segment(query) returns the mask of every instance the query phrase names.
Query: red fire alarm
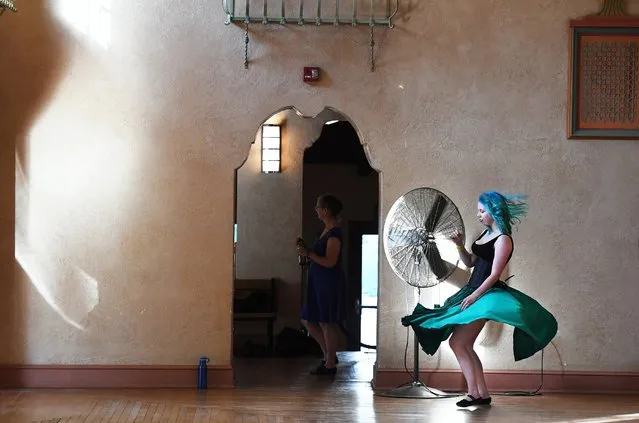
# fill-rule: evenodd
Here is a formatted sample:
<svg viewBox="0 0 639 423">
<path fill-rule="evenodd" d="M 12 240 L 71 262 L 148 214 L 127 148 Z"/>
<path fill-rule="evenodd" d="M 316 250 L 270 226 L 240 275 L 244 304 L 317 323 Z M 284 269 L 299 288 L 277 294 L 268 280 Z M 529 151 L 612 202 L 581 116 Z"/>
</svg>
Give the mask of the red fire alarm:
<svg viewBox="0 0 639 423">
<path fill-rule="evenodd" d="M 304 82 L 315 82 L 319 80 L 320 76 L 320 68 L 318 67 L 304 67 L 304 69 L 303 78 Z"/>
</svg>

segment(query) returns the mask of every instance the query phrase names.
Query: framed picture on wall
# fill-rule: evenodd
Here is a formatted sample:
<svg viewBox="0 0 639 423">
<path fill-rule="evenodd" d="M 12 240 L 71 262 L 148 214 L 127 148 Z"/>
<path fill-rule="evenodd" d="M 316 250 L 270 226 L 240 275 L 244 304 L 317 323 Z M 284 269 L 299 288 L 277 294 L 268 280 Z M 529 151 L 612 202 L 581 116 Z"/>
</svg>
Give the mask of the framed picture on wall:
<svg viewBox="0 0 639 423">
<path fill-rule="evenodd" d="M 568 139 L 639 139 L 639 19 L 621 18 L 591 18 L 570 21 L 570 57 L 568 113 Z"/>
</svg>

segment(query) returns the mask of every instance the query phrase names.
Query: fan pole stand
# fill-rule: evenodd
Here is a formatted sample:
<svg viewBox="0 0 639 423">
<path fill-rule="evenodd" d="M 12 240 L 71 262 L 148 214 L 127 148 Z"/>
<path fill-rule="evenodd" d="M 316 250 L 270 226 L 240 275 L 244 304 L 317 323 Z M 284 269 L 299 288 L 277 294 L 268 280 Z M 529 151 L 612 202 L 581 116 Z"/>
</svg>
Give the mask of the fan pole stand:
<svg viewBox="0 0 639 423">
<path fill-rule="evenodd" d="M 464 234 L 463 220 L 455 204 L 439 190 L 424 187 L 413 189 L 395 201 L 388 214 L 384 224 L 384 247 L 387 259 L 394 273 L 406 283 L 417 288 L 417 299 L 419 303 L 420 289 L 436 285 L 451 276 L 458 265 L 445 260 L 440 251 L 443 242 L 450 243 L 451 236 L 456 233 Z M 382 396 L 402 398 L 446 398 L 457 396 L 424 385 L 419 379 L 419 356 L 420 350 L 417 336 L 413 332 L 414 344 L 414 362 L 412 380 L 389 392 L 378 394 Z"/>
<path fill-rule="evenodd" d="M 425 399 L 446 398 L 455 396 L 434 388 L 428 387 L 419 381 L 419 346 L 417 338 L 413 333 L 414 343 L 414 356 L 413 379 L 412 381 L 402 385 L 388 392 L 378 394 L 381 396 L 399 398 Z"/>
</svg>

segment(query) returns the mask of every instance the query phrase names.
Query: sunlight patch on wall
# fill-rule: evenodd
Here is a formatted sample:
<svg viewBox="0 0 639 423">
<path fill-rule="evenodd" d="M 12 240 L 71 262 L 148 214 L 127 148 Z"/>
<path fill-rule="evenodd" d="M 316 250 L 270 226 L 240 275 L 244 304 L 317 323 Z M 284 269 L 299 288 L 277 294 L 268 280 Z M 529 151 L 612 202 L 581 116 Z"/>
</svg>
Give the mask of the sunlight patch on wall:
<svg viewBox="0 0 639 423">
<path fill-rule="evenodd" d="M 63 320 L 77 329 L 84 330 L 84 326 L 80 322 L 98 304 L 98 284 L 95 279 L 79 268 L 58 255 L 60 245 L 64 243 L 64 235 L 58 232 L 51 236 L 46 233 L 55 227 L 48 215 L 48 210 L 32 207 L 32 198 L 20 158 L 16 151 L 16 190 L 15 255 L 16 259 L 38 292 L 47 303 Z M 62 278 L 71 278 L 76 280 L 75 287 L 81 289 L 63 290 L 57 280 Z"/>
<path fill-rule="evenodd" d="M 112 0 L 59 0 L 58 5 L 58 11 L 62 20 L 74 30 L 105 49 L 108 49 L 111 41 L 112 13 Z"/>
<path fill-rule="evenodd" d="M 138 175 L 140 153 L 135 142 L 135 129 L 122 124 L 121 113 L 113 113 L 109 102 L 101 95 L 104 86 L 92 84 L 81 72 L 71 72 L 68 80 L 62 82 L 32 127 L 23 150 L 16 150 L 16 258 L 43 299 L 68 323 L 76 328 L 85 329 L 86 319 L 100 301 L 103 275 L 94 273 L 119 264 L 122 259 L 122 240 L 131 219 L 131 208 L 136 205 L 139 185 L 132 182 Z M 74 90 L 71 83 L 81 85 L 83 90 Z M 83 107 L 76 107 L 82 101 Z"/>
</svg>

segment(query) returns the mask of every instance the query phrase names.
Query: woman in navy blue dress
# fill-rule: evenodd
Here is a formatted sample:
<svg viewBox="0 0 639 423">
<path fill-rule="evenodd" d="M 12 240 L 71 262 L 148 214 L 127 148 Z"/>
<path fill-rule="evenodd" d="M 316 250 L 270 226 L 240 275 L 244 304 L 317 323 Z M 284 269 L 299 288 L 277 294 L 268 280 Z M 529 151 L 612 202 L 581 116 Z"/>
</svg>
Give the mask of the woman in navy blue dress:
<svg viewBox="0 0 639 423">
<path fill-rule="evenodd" d="M 344 297 L 345 289 L 345 275 L 343 270 L 341 257 L 343 241 L 339 215 L 342 210 L 342 203 L 332 195 L 323 195 L 318 198 L 315 208 L 318 218 L 324 223 L 325 229 L 309 251 L 302 242 L 298 242 L 297 251 L 299 255 L 307 257 L 310 263 L 308 273 L 308 280 L 306 302 L 301 313 L 302 322 L 310 334 L 320 346 L 324 354 L 324 358 L 319 366 L 310 373 L 318 375 L 333 375 L 337 372 L 336 364 L 337 360 L 336 355 L 337 339 L 339 324 L 345 317 Z"/>
</svg>

